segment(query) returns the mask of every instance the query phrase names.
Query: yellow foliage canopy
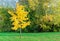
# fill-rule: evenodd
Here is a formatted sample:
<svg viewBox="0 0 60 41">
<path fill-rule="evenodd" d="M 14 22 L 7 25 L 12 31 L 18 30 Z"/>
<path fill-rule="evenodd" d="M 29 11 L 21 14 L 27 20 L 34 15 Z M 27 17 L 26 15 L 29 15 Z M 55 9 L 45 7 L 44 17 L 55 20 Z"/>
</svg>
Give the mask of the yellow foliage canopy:
<svg viewBox="0 0 60 41">
<path fill-rule="evenodd" d="M 16 4 L 16 11 L 15 12 L 9 11 L 8 12 L 12 17 L 10 18 L 12 22 L 13 21 L 12 25 L 14 25 L 14 27 L 12 27 L 13 30 L 17 30 L 18 28 L 25 28 L 26 26 L 30 25 L 30 21 L 27 21 L 27 20 L 30 20 L 28 19 L 27 15 L 30 14 L 27 11 L 25 11 L 25 7 L 21 5 L 19 3 Z M 27 21 L 27 22 L 26 22 Z"/>
</svg>

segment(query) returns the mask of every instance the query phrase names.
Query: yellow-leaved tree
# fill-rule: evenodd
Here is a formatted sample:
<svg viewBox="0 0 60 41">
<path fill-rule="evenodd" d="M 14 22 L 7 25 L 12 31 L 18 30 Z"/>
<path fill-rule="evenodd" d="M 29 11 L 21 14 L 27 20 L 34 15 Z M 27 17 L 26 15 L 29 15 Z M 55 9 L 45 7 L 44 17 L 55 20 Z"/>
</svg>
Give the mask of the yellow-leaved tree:
<svg viewBox="0 0 60 41">
<path fill-rule="evenodd" d="M 24 28 L 29 25 L 30 25 L 30 22 L 28 17 L 27 17 L 29 13 L 29 12 L 26 11 L 24 6 L 19 4 L 20 3 L 16 3 L 16 7 L 15 11 L 10 11 L 9 9 L 8 13 L 11 15 L 11 19 L 10 17 L 11 21 L 13 21 L 12 25 L 15 25 L 11 28 L 14 30 L 17 30 L 19 28 Z"/>
</svg>

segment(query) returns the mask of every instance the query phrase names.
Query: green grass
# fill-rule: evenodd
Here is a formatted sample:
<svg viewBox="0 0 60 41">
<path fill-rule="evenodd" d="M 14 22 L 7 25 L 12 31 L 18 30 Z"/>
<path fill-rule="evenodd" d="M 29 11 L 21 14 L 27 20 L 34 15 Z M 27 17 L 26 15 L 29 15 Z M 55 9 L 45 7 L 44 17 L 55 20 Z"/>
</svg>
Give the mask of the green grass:
<svg viewBox="0 0 60 41">
<path fill-rule="evenodd" d="M 34 34 L 30 33 L 26 33 L 22 34 L 22 36 L 21 41 L 60 41 L 60 32 L 53 32 L 49 33 L 32 33 Z"/>
<path fill-rule="evenodd" d="M 20 41 L 19 33 L 0 33 L 0 41 Z"/>
<path fill-rule="evenodd" d="M 0 33 L 0 41 L 60 41 L 60 32 L 50 32 L 52 33 L 48 32 L 50 33 L 22 33 L 22 36 L 20 40 L 20 36 L 19 33 Z"/>
</svg>

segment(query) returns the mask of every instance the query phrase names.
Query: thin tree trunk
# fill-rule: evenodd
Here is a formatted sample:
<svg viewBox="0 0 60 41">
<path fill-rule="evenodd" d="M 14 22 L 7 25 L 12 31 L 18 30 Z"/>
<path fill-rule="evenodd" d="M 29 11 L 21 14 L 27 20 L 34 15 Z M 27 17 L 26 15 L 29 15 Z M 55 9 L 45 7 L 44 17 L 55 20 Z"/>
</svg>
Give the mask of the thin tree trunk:
<svg viewBox="0 0 60 41">
<path fill-rule="evenodd" d="M 20 29 L 20 40 L 21 38 L 22 32 L 20 27 Z"/>
</svg>

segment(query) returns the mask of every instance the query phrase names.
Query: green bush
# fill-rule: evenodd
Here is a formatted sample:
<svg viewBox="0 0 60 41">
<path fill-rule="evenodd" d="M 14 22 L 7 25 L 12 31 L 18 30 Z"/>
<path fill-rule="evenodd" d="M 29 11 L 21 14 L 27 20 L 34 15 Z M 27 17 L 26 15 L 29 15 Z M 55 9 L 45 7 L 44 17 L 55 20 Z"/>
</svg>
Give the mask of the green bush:
<svg viewBox="0 0 60 41">
<path fill-rule="evenodd" d="M 6 10 L 10 9 L 8 8 L 9 9 L 1 7 L 0 10 L 0 32 L 7 32 L 11 31 L 11 22 L 9 18 L 11 16 L 7 13 L 9 12 Z"/>
</svg>

